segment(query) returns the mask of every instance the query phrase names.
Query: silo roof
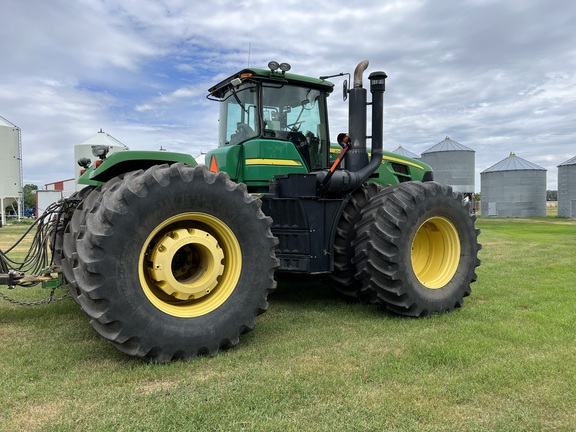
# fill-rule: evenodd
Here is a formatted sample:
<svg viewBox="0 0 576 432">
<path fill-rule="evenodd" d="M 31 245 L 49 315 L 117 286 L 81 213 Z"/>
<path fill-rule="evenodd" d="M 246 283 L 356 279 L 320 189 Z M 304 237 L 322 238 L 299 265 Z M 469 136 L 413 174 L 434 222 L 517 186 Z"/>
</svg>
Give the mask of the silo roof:
<svg viewBox="0 0 576 432">
<path fill-rule="evenodd" d="M 446 136 L 446 138 L 442 141 L 425 151 L 421 154 L 437 152 L 452 151 L 468 151 L 475 152 L 472 149 L 453 140 Z"/>
<path fill-rule="evenodd" d="M 576 156 L 564 162 L 559 165 L 558 166 L 558 167 L 563 166 L 572 165 L 576 165 Z"/>
<path fill-rule="evenodd" d="M 542 171 L 546 171 L 546 169 L 542 167 L 517 156 L 513 153 L 510 153 L 510 156 L 483 171 L 482 173 L 490 172 L 509 171 L 535 170 Z"/>
<path fill-rule="evenodd" d="M 127 147 L 121 142 L 107 133 L 103 132 L 102 129 L 99 132 L 84 141 L 79 145 L 97 145 L 114 146 L 118 146 L 123 147 L 127 149 Z"/>
<path fill-rule="evenodd" d="M 395 150 L 393 150 L 393 152 L 398 154 L 412 158 L 419 158 L 421 157 L 417 154 L 410 151 L 406 149 L 401 146 L 400 146 Z"/>
<path fill-rule="evenodd" d="M 0 126 L 4 126 L 13 128 L 18 127 L 16 126 L 4 118 L 0 116 Z"/>
</svg>

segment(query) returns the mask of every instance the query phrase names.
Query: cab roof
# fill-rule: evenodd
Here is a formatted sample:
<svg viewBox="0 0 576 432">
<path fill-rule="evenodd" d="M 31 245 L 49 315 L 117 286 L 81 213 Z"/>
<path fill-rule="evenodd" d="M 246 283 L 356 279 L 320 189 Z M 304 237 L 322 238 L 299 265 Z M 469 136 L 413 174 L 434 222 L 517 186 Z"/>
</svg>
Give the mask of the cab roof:
<svg viewBox="0 0 576 432">
<path fill-rule="evenodd" d="M 232 80 L 239 78 L 243 81 L 247 80 L 254 81 L 259 81 L 290 84 L 316 89 L 330 93 L 333 91 L 334 84 L 323 79 L 288 73 L 274 72 L 268 69 L 248 68 L 240 71 L 228 77 L 208 90 L 210 96 L 222 97 Z"/>
</svg>

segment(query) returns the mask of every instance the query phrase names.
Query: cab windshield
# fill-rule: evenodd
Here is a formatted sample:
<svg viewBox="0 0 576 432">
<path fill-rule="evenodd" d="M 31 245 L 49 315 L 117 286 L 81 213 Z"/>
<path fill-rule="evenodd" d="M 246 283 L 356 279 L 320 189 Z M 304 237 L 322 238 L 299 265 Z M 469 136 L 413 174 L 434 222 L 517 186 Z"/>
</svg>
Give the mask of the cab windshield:
<svg viewBox="0 0 576 432">
<path fill-rule="evenodd" d="M 326 100 L 323 92 L 313 89 L 283 84 L 275 84 L 265 83 L 261 84 L 261 110 L 258 109 L 259 103 L 257 85 L 252 83 L 245 83 L 227 95 L 220 108 L 220 146 L 233 145 L 258 137 L 288 141 L 293 143 L 310 170 L 324 168 L 328 162 L 329 141 L 326 114 Z"/>
</svg>

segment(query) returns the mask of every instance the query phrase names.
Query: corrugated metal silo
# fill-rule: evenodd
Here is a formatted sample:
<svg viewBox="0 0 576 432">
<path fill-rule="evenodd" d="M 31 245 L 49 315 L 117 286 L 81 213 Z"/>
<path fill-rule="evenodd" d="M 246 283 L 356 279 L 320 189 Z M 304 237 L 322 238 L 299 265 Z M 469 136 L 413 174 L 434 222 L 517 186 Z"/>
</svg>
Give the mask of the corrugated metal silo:
<svg viewBox="0 0 576 432">
<path fill-rule="evenodd" d="M 469 193 L 473 194 L 475 191 L 475 151 L 453 140 L 447 136 L 444 140 L 422 153 L 421 160 L 431 166 L 434 171 L 434 180 L 438 182 L 451 185 L 455 192 Z"/>
<path fill-rule="evenodd" d="M 119 151 L 123 151 L 128 150 L 128 147 L 101 129 L 99 132 L 74 147 L 74 152 L 75 162 L 84 157 L 90 159 L 93 163 L 96 158 L 92 153 L 92 147 L 98 145 L 103 145 L 109 147 L 109 154 Z M 81 168 L 76 162 L 75 165 L 75 179 L 78 180 Z M 76 184 L 77 191 L 80 189 L 85 186 Z"/>
<path fill-rule="evenodd" d="M 5 207 L 13 205 L 20 219 L 22 211 L 21 205 L 22 199 L 22 162 L 21 139 L 21 132 L 19 128 L 4 118 L 0 116 L 0 211 L 2 226 L 6 223 Z"/>
<path fill-rule="evenodd" d="M 420 159 L 420 156 L 417 154 L 410 151 L 406 149 L 401 146 L 400 145 L 397 149 L 393 150 L 393 152 L 401 155 L 415 159 Z"/>
<path fill-rule="evenodd" d="M 558 166 L 558 216 L 565 217 L 576 218 L 576 157 L 573 157 Z"/>
<path fill-rule="evenodd" d="M 481 174 L 481 215 L 497 217 L 546 217 L 546 169 L 510 153 L 510 156 L 485 170 Z"/>
</svg>

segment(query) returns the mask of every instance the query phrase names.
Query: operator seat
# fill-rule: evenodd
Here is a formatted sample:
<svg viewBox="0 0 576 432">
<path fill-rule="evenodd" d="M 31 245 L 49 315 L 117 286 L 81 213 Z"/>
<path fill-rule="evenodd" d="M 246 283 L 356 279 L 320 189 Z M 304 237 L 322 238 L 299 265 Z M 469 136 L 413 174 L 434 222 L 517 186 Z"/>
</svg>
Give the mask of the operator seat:
<svg viewBox="0 0 576 432">
<path fill-rule="evenodd" d="M 299 132 L 292 131 L 288 133 L 288 139 L 293 143 L 303 159 L 309 171 L 312 169 L 311 161 L 310 156 L 310 152 L 308 140 L 306 138 L 303 133 Z"/>
</svg>

